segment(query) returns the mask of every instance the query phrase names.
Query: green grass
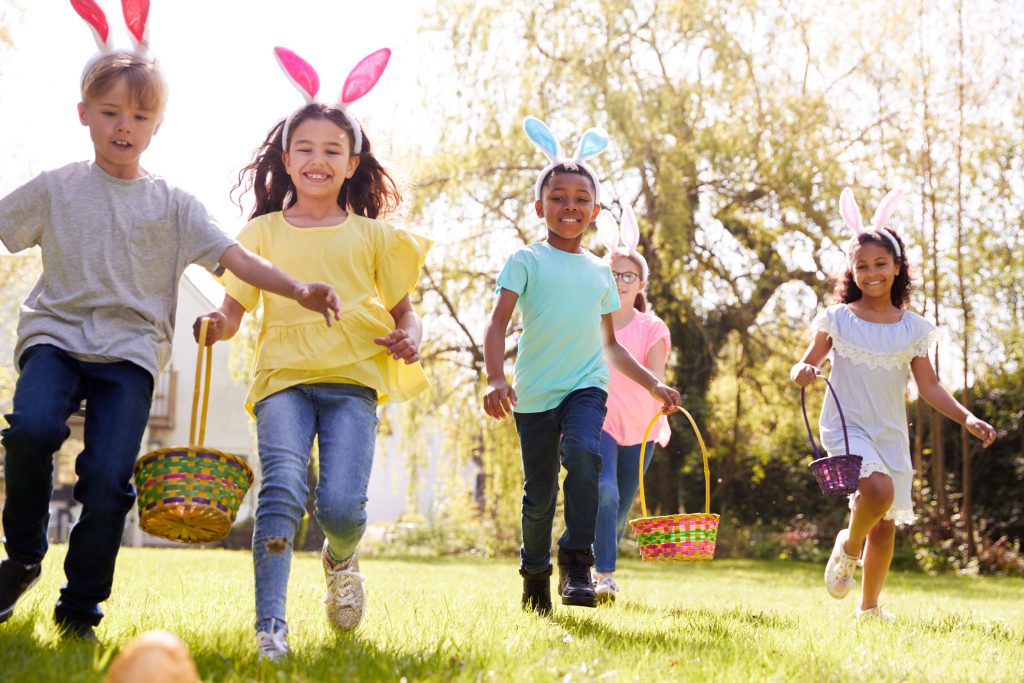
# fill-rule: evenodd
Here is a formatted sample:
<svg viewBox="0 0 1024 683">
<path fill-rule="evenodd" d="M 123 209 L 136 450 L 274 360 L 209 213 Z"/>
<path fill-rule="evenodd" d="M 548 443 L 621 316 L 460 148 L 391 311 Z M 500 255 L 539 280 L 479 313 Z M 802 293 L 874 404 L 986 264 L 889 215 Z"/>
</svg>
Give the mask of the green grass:
<svg viewBox="0 0 1024 683">
<path fill-rule="evenodd" d="M 623 593 L 614 609 L 557 608 L 547 620 L 523 613 L 518 606 L 520 583 L 515 559 L 362 559 L 369 597 L 367 617 L 354 635 L 338 637 L 327 626 L 322 604 L 323 577 L 318 555 L 306 553 L 295 556 L 289 597 L 292 656 L 282 665 L 257 662 L 254 652 L 251 557 L 245 552 L 143 549 L 122 550 L 112 598 L 103 606 L 108 616 L 97 630 L 102 646 L 59 642 L 50 618 L 61 582 L 64 548 L 57 546 L 47 555 L 42 581 L 22 600 L 11 620 L 0 626 L 0 681 L 100 681 L 115 651 L 141 631 L 160 627 L 179 634 L 191 648 L 204 681 L 469 680 L 494 681 L 863 681 L 1022 681 L 1024 665 L 1024 580 L 892 574 L 884 602 L 901 620 L 896 624 L 858 624 L 852 619 L 853 597 L 839 603 L 826 596 L 817 565 L 721 560 L 697 564 L 648 564 L 624 560 L 617 575 Z"/>
</svg>

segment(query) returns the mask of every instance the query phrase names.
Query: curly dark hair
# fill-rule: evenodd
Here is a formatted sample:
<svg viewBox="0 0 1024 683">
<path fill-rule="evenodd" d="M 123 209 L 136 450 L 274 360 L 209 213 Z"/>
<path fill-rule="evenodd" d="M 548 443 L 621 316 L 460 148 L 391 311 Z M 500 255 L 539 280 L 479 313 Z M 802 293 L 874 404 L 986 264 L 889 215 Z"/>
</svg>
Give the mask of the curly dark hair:
<svg viewBox="0 0 1024 683">
<path fill-rule="evenodd" d="M 293 206 L 297 199 L 294 185 L 286 170 L 283 159 L 282 130 L 285 122 L 283 118 L 271 128 L 264 141 L 255 151 L 251 162 L 240 171 L 237 184 L 232 188 L 232 195 L 241 188 L 237 201 L 241 209 L 241 197 L 250 190 L 254 191 L 256 201 L 249 219 Z M 353 176 L 343 182 L 337 201 L 342 209 L 370 218 L 385 217 L 396 209 L 401 201 L 401 195 L 396 183 L 390 174 L 373 155 L 370 140 L 362 130 L 362 152 L 358 154 L 359 164 Z M 354 144 L 353 130 L 344 113 L 334 105 L 312 102 L 296 112 L 289 125 L 289 144 L 295 130 L 307 119 L 328 119 L 346 132 L 350 145 Z"/>
<path fill-rule="evenodd" d="M 883 228 L 894 237 L 900 248 L 900 254 L 898 258 L 892 242 L 879 232 L 873 230 L 860 233 L 856 239 L 856 245 L 873 244 L 884 248 L 892 255 L 894 260 L 899 267 L 899 273 L 894 279 L 890 293 L 891 300 L 894 306 L 902 309 L 909 303 L 913 276 L 907 258 L 906 249 L 902 239 L 893 229 L 887 227 Z M 855 282 L 852 268 L 848 262 L 845 272 L 833 278 L 834 282 L 833 296 L 836 303 L 842 303 L 846 304 L 861 299 L 863 294 Z"/>
<path fill-rule="evenodd" d="M 565 174 L 571 174 L 583 176 L 587 179 L 593 191 L 596 192 L 596 188 L 594 185 L 594 179 L 578 163 L 568 161 L 557 164 L 549 170 L 543 179 L 540 186 L 542 192 L 554 176 Z"/>
</svg>

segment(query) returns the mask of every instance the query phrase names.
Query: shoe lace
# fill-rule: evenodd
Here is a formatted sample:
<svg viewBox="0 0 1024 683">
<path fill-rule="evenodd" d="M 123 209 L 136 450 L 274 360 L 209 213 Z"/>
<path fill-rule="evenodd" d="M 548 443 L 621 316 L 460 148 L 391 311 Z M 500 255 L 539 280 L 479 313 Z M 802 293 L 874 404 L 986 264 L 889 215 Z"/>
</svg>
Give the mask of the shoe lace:
<svg viewBox="0 0 1024 683">
<path fill-rule="evenodd" d="M 568 581 L 575 583 L 584 583 L 591 586 L 591 579 L 590 568 L 584 564 L 571 564 L 566 567 L 566 574 Z"/>
<path fill-rule="evenodd" d="M 339 608 L 346 607 L 357 608 L 361 605 L 358 596 L 358 589 L 365 580 L 365 576 L 356 570 L 346 567 L 329 570 L 327 577 L 327 591 L 323 601 L 326 605 L 332 603 Z"/>
<path fill-rule="evenodd" d="M 274 658 L 286 654 L 288 650 L 287 637 L 287 632 L 285 628 L 276 628 L 272 625 L 270 631 L 261 631 L 257 633 L 258 645 L 258 654 L 263 657 Z"/>
<path fill-rule="evenodd" d="M 609 576 L 610 577 L 604 577 L 600 580 L 599 585 L 606 587 L 613 591 L 618 591 L 617 585 L 613 578 Z"/>
</svg>

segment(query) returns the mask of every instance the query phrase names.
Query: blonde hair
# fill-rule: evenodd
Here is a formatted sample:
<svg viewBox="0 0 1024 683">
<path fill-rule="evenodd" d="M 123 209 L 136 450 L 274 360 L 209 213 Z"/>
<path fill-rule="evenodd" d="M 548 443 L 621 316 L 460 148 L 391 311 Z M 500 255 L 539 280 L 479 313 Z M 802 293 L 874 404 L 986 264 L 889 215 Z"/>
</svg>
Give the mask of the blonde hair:
<svg viewBox="0 0 1024 683">
<path fill-rule="evenodd" d="M 131 98 L 134 104 L 142 108 L 158 113 L 163 113 L 167 100 L 167 84 L 156 61 L 129 52 L 113 52 L 102 56 L 89 68 L 83 78 L 81 90 L 82 101 L 87 102 L 97 99 L 110 90 L 118 78 L 124 78 Z"/>
</svg>

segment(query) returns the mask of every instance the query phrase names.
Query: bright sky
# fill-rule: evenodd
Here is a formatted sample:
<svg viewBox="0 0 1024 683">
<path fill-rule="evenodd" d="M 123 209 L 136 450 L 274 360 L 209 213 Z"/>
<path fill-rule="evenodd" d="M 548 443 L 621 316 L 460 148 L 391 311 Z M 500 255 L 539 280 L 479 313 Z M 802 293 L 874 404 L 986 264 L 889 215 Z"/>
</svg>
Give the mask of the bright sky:
<svg viewBox="0 0 1024 683">
<path fill-rule="evenodd" d="M 239 172 L 272 125 L 303 103 L 301 97 L 279 68 L 271 50 L 278 44 L 290 48 L 312 64 L 320 76 L 322 100 L 335 101 L 350 69 L 364 56 L 384 46 L 393 49 L 392 59 L 376 88 L 352 106 L 353 113 L 365 124 L 386 166 L 407 174 L 412 167 L 416 129 L 396 123 L 403 118 L 408 122 L 423 106 L 415 92 L 425 59 L 417 37 L 423 0 L 350 1 L 346 0 L 153 0 L 149 20 L 152 50 L 161 63 L 171 87 L 166 120 L 143 157 L 143 166 L 200 198 L 231 235 L 239 231 L 245 220 L 227 196 Z M 0 197 L 42 171 L 94 156 L 87 130 L 79 124 L 76 110 L 82 66 L 97 50 L 91 31 L 66 0 L 14 0 L 15 8 L 4 11 L 14 47 L 0 52 L 0 188 Z M 118 0 L 97 0 L 107 15 L 115 47 L 131 48 Z"/>
</svg>

